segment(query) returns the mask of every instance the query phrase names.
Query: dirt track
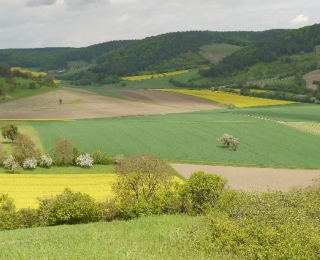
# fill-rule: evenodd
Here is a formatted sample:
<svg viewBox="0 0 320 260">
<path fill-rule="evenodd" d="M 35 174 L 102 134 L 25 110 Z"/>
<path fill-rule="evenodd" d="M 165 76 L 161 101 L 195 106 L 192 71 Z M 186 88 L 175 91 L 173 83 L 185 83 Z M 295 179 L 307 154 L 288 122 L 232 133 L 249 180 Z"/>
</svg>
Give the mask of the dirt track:
<svg viewBox="0 0 320 260">
<path fill-rule="evenodd" d="M 183 176 L 187 178 L 193 173 L 199 171 L 203 171 L 207 173 L 213 173 L 227 179 L 231 188 L 237 189 L 241 189 L 249 191 L 253 190 L 264 191 L 269 189 L 287 191 L 293 187 L 300 187 L 304 188 L 310 186 L 312 183 L 312 179 L 320 177 L 320 170 L 285 169 L 261 168 L 242 167 L 224 166 L 197 165 L 187 164 L 171 164 L 175 170 Z"/>
</svg>

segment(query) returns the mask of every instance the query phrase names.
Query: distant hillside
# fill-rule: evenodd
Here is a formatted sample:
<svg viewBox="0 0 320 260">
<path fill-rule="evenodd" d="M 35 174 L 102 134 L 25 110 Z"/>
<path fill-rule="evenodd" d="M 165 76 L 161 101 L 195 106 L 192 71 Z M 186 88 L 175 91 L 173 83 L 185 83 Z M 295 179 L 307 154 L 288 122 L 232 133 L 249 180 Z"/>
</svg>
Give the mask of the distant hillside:
<svg viewBox="0 0 320 260">
<path fill-rule="evenodd" d="M 0 62 L 6 64 L 7 66 L 29 68 L 37 68 L 43 71 L 49 70 L 60 69 L 64 69 L 68 67 L 68 61 L 85 61 L 90 64 L 94 59 L 105 53 L 128 44 L 135 42 L 134 40 L 124 40 L 122 41 L 113 41 L 97 44 L 91 46 L 80 48 L 55 48 L 49 47 L 45 48 L 23 49 L 0 49 Z"/>
<path fill-rule="evenodd" d="M 212 65 L 210 69 L 202 71 L 202 75 L 208 77 L 226 77 L 231 75 L 238 71 L 243 70 L 245 67 L 253 65 L 260 62 L 274 62 L 280 57 L 285 56 L 289 56 L 293 54 L 308 53 L 314 51 L 315 47 L 320 44 L 320 24 L 315 24 L 315 25 L 289 31 L 274 37 L 254 43 L 250 46 L 241 49 L 224 58 L 216 65 Z M 309 72 L 310 71 L 317 68 L 317 64 L 310 64 Z"/>
<path fill-rule="evenodd" d="M 201 46 L 216 43 L 227 43 L 240 46 L 245 46 L 257 41 L 263 40 L 280 35 L 286 30 L 271 30 L 263 32 L 222 32 L 200 31 L 174 32 L 146 38 L 133 44 L 125 46 L 114 51 L 103 55 L 97 59 L 97 65 L 89 69 L 94 73 L 103 73 L 120 76 L 137 73 L 144 70 L 163 68 L 163 63 L 179 58 L 179 56 L 194 53 L 198 54 Z M 186 69 L 182 58 L 180 65 L 176 63 L 172 66 L 166 66 L 166 69 Z M 197 60 L 196 65 L 202 65 L 211 63 L 203 57 L 191 57 Z"/>
</svg>

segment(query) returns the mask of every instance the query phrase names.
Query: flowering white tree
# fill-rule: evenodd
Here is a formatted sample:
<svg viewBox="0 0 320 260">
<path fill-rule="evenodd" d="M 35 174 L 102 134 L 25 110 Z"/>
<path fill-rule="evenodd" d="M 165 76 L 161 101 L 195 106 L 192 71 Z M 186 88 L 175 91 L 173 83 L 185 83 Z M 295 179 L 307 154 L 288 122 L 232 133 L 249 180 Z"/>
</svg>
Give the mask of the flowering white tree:
<svg viewBox="0 0 320 260">
<path fill-rule="evenodd" d="M 13 172 L 18 169 L 20 168 L 20 167 L 19 163 L 15 161 L 15 158 L 11 155 L 9 156 L 7 156 L 5 160 L 4 159 L 3 164 L 5 168 L 11 170 Z"/>
<path fill-rule="evenodd" d="M 93 159 L 89 154 L 86 154 L 78 156 L 76 160 L 76 164 L 81 166 L 82 167 L 91 167 L 93 163 Z"/>
<path fill-rule="evenodd" d="M 24 160 L 23 164 L 23 168 L 26 169 L 35 169 L 37 165 L 37 161 L 33 156 L 32 158 L 28 158 Z"/>
<path fill-rule="evenodd" d="M 236 151 L 240 143 L 239 139 L 229 134 L 223 134 L 222 136 L 217 139 L 222 143 L 222 144 L 227 146 L 228 148 L 233 150 Z"/>
<path fill-rule="evenodd" d="M 48 154 L 44 154 L 43 156 L 42 154 L 40 165 L 42 167 L 49 167 L 47 168 L 51 167 L 51 166 L 53 162 L 53 161 Z"/>
</svg>

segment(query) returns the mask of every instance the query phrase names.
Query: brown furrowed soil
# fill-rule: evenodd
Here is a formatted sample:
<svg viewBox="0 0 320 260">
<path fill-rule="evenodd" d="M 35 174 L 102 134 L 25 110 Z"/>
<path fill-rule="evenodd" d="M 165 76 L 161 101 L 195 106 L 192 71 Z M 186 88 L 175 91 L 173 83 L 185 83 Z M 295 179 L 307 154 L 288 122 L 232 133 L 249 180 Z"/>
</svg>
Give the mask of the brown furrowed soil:
<svg viewBox="0 0 320 260">
<path fill-rule="evenodd" d="M 289 169 L 259 168 L 244 167 L 224 166 L 197 165 L 187 164 L 171 164 L 174 169 L 184 177 L 189 178 L 192 173 L 199 171 L 203 171 L 209 173 L 216 174 L 228 180 L 228 185 L 234 189 L 241 189 L 247 191 L 258 190 L 256 191 L 278 190 L 287 191 L 294 187 L 306 188 L 312 184 L 312 180 L 320 177 L 320 170 Z"/>
<path fill-rule="evenodd" d="M 141 115 L 162 114 L 187 112 L 201 110 L 209 110 L 222 108 L 217 105 L 198 98 L 191 98 L 180 94 L 156 91 L 129 91 L 122 94 L 135 100 L 130 100 L 118 99 L 99 95 L 93 92 L 69 88 L 65 88 L 44 94 L 7 102 L 0 105 L 0 119 L 70 119 L 112 117 L 136 115 Z M 62 99 L 62 104 L 59 104 L 59 99 Z"/>
<path fill-rule="evenodd" d="M 315 90 L 317 89 L 317 85 L 313 83 L 314 79 L 316 81 L 320 81 L 320 70 L 315 70 L 311 72 L 304 75 L 303 78 L 305 81 L 306 79 L 306 87 L 311 89 Z"/>
</svg>

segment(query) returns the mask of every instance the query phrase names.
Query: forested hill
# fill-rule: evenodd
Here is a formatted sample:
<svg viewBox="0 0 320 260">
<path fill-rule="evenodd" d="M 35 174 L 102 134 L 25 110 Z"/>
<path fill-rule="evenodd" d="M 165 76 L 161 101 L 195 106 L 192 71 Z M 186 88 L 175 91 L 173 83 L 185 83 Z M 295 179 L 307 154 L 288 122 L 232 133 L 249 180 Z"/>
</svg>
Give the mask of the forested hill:
<svg viewBox="0 0 320 260">
<path fill-rule="evenodd" d="M 241 46 L 245 46 L 250 44 L 283 34 L 287 30 L 270 30 L 262 32 L 248 32 L 244 31 L 236 32 L 223 32 L 201 31 L 175 32 L 146 38 L 103 55 L 97 59 L 97 65 L 89 69 L 93 73 L 104 73 L 110 75 L 122 76 L 137 73 L 143 70 L 148 70 L 156 68 L 164 62 L 176 58 L 181 54 L 190 52 L 197 53 L 200 47 L 207 44 L 216 43 L 227 43 Z M 207 62 L 203 59 L 203 65 Z"/>
<path fill-rule="evenodd" d="M 0 49 L 0 62 L 12 67 L 37 68 L 43 71 L 54 69 L 59 69 L 68 68 L 68 61 L 85 61 L 90 63 L 96 58 L 102 55 L 102 54 L 118 48 L 135 42 L 135 40 L 123 40 L 119 41 L 113 41 L 92 45 L 87 47 L 79 48 L 56 48 L 48 47 L 44 48 L 22 49 Z"/>
<path fill-rule="evenodd" d="M 320 45 L 320 24 L 314 24 L 316 25 L 309 26 L 294 30 L 291 30 L 277 36 L 257 42 L 252 45 L 237 51 L 224 58 L 216 65 L 212 65 L 210 69 L 206 70 L 203 70 L 201 74 L 208 77 L 221 77 L 229 76 L 237 71 L 244 69 L 246 66 L 250 66 L 260 62 L 272 62 L 285 55 L 289 56 L 293 54 L 305 53 L 314 51 L 315 46 Z M 313 64 L 309 65 L 313 67 Z"/>
</svg>

